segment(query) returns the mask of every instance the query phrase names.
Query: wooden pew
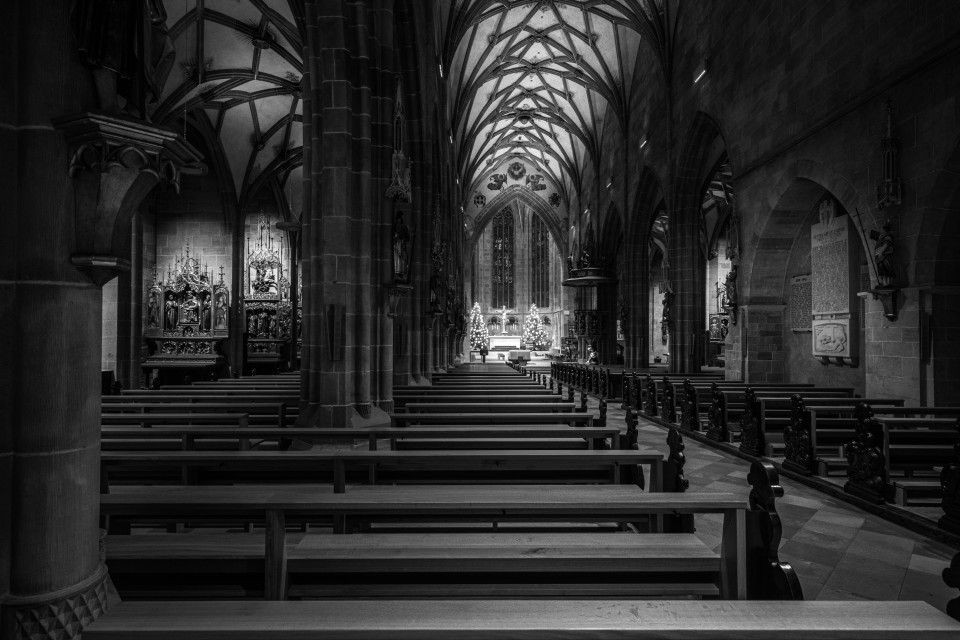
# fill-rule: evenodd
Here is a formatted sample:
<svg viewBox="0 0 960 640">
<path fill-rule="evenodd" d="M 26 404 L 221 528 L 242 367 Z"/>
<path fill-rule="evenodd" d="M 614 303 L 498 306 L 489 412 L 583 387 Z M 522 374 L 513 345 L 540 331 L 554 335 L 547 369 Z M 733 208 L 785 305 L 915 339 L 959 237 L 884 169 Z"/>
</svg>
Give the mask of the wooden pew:
<svg viewBox="0 0 960 640">
<path fill-rule="evenodd" d="M 365 533 L 334 536 L 327 534 L 287 535 L 288 596 L 292 598 L 399 597 L 564 597 L 719 597 L 720 555 L 691 534 L 557 533 L 503 531 L 496 533 Z M 263 587 L 264 537 L 258 534 L 229 534 L 108 536 L 105 545 L 112 579 L 125 598 L 140 592 L 156 596 L 162 587 L 182 599 L 195 583 L 204 590 L 197 594 L 210 599 L 212 587 L 219 583 L 221 594 L 260 597 Z"/>
<path fill-rule="evenodd" d="M 283 401 L 299 402 L 299 390 L 294 391 L 284 390 L 261 390 L 229 389 L 225 388 L 217 389 L 186 388 L 182 389 L 132 390 L 123 390 L 119 396 L 103 396 L 103 400 L 109 399 L 134 397 L 138 399 L 149 398 L 175 397 L 189 401 L 193 398 L 223 398 L 240 397 L 250 399 L 277 398 Z"/>
<path fill-rule="evenodd" d="M 255 424 L 274 423 L 281 428 L 286 427 L 286 407 L 285 403 L 253 402 L 238 400 L 233 401 L 217 402 L 123 402 L 102 403 L 101 413 L 132 415 L 151 413 L 179 413 L 184 414 L 245 412 L 249 414 L 248 424 Z"/>
<path fill-rule="evenodd" d="M 609 448 L 619 449 L 619 427 L 576 427 L 564 426 L 506 425 L 463 427 L 448 426 L 432 427 L 376 427 L 346 430 L 337 428 L 295 428 L 249 427 L 241 429 L 187 425 L 183 426 L 129 427 L 104 427 L 101 432 L 103 450 L 127 450 L 121 447 L 125 440 L 171 440 L 175 450 L 193 450 L 196 441 L 207 438 L 239 440 L 237 450 L 244 450 L 242 442 L 254 438 L 277 440 L 288 438 L 339 440 L 353 442 L 367 438 L 369 450 L 378 450 L 378 439 L 390 439 L 390 450 L 396 450 L 399 443 L 404 443 L 404 448 L 416 448 L 417 441 L 435 443 L 440 442 L 451 448 L 490 448 L 494 442 L 501 444 L 500 448 L 552 448 L 550 443 L 557 440 L 580 442 L 578 448 L 592 448 L 597 440 L 610 440 Z"/>
<path fill-rule="evenodd" d="M 866 412 L 857 412 L 861 401 L 857 399 L 846 405 L 823 405 L 818 401 L 807 406 L 801 399 L 791 415 L 791 439 L 798 441 L 794 450 L 786 450 L 787 458 L 784 463 L 790 469 L 802 473 L 804 468 L 821 476 L 828 476 L 838 472 L 845 473 L 848 463 L 843 452 L 844 446 L 856 438 L 858 424 L 867 416 Z M 906 417 L 917 416 L 960 418 L 960 408 L 877 406 L 875 413 L 884 415 Z M 792 455 L 798 457 L 797 461 L 786 464 Z"/>
<path fill-rule="evenodd" d="M 449 396 L 467 396 L 488 397 L 495 394 L 488 389 L 482 388 L 453 389 L 426 387 L 395 387 L 393 391 L 394 397 L 402 396 L 407 397 L 428 396 L 432 397 Z M 523 396 L 541 396 L 556 397 L 540 387 L 505 387 L 504 394 Z"/>
<path fill-rule="evenodd" d="M 713 403 L 715 391 L 730 389 L 744 389 L 748 386 L 753 386 L 758 389 L 783 391 L 787 392 L 815 387 L 810 383 L 768 384 L 759 384 L 751 385 L 742 382 L 720 381 L 708 382 L 685 380 L 681 381 L 671 380 L 670 384 L 673 388 L 673 393 L 677 406 L 678 422 L 681 427 L 692 431 L 700 431 L 707 420 Z"/>
<path fill-rule="evenodd" d="M 216 640 L 220 638 L 270 640 L 298 638 L 393 640 L 447 640 L 467 637 L 476 640 L 544 640 L 556 638 L 595 638 L 599 640 L 750 640 L 773 637 L 779 640 L 835 640 L 839 638 L 873 640 L 953 640 L 960 635 L 960 624 L 925 602 L 815 601 L 747 601 L 733 602 L 608 600 L 599 604 L 596 600 L 354 600 L 263 602 L 124 602 L 84 628 L 84 640 L 185 640 Z"/>
<path fill-rule="evenodd" d="M 337 493 L 345 491 L 348 471 L 361 467 L 365 474 L 351 473 L 353 482 L 365 479 L 375 485 L 379 476 L 388 474 L 391 481 L 448 482 L 452 481 L 493 482 L 547 482 L 561 484 L 569 477 L 581 481 L 578 472 L 590 472 L 585 476 L 595 482 L 608 478 L 612 483 L 619 483 L 623 466 L 651 465 L 651 491 L 659 491 L 662 484 L 663 456 L 659 453 L 620 449 L 607 450 L 539 450 L 345 451 L 316 450 L 298 451 L 101 451 L 101 482 L 104 489 L 128 467 L 139 474 L 161 467 L 173 468 L 178 472 L 173 481 L 182 482 L 185 477 L 183 469 L 196 468 L 199 476 L 219 482 L 243 483 L 332 482 Z"/>
<path fill-rule="evenodd" d="M 398 426 L 424 424 L 435 424 L 466 425 L 520 423 L 533 424 L 563 424 L 593 426 L 593 418 L 591 414 L 575 412 L 571 413 L 516 412 L 506 413 L 486 413 L 394 413 L 390 414 L 393 426 Z"/>
<path fill-rule="evenodd" d="M 960 441 L 960 418 L 922 418 L 877 416 L 873 419 L 880 427 L 883 460 L 884 500 L 902 506 L 939 506 L 943 493 L 940 480 L 940 470 L 955 460 L 955 447 Z"/>
<path fill-rule="evenodd" d="M 839 399 L 849 402 L 853 395 L 853 388 L 829 388 L 817 387 L 786 391 L 761 387 L 755 389 L 752 385 L 742 389 L 719 389 L 714 391 L 712 404 L 708 414 L 710 425 L 706 436 L 713 440 L 723 442 L 734 442 L 736 433 L 731 428 L 735 423 L 739 423 L 741 439 L 740 451 L 756 456 L 761 456 L 767 447 L 760 426 L 761 409 L 759 403 L 760 398 L 781 398 L 786 400 L 794 395 L 798 395 L 807 400 L 818 399 Z"/>
<path fill-rule="evenodd" d="M 100 417 L 100 425 L 135 425 L 148 426 L 166 424 L 215 424 L 245 428 L 249 426 L 249 413 L 224 412 L 206 413 L 188 412 L 190 413 L 102 413 Z"/>
<path fill-rule="evenodd" d="M 569 413 L 574 411 L 575 405 L 571 403 L 557 402 L 497 402 L 493 401 L 479 402 L 448 402 L 442 401 L 424 401 L 408 402 L 404 405 L 409 413 L 444 412 L 450 413 L 460 411 L 468 413 L 506 413 L 527 412 L 550 413 Z"/>
<path fill-rule="evenodd" d="M 718 513 L 724 515 L 724 537 L 721 547 L 721 596 L 740 599 L 747 596 L 747 525 L 745 501 L 729 493 L 685 494 L 647 493 L 632 485 L 567 486 L 547 485 L 509 486 L 492 485 L 447 487 L 411 486 L 351 486 L 346 493 L 325 493 L 310 485 L 286 488 L 249 486 L 219 487 L 124 487 L 114 493 L 101 496 L 101 515 L 138 521 L 213 519 L 237 519 L 265 522 L 266 593 L 269 599 L 281 599 L 286 581 L 285 528 L 288 513 L 312 521 L 330 519 L 336 533 L 343 533 L 360 524 L 367 528 L 371 523 L 455 521 L 516 522 L 558 521 L 563 522 L 633 522 L 652 515 L 672 513 Z"/>
<path fill-rule="evenodd" d="M 555 395 L 531 394 L 517 394 L 511 393 L 502 395 L 474 394 L 452 394 L 448 393 L 440 394 L 432 393 L 416 394 L 412 393 L 394 394 L 394 405 L 397 409 L 401 409 L 411 402 L 471 403 L 494 403 L 501 402 L 512 403 L 523 402 L 546 403 L 561 403 L 563 399 Z"/>
</svg>

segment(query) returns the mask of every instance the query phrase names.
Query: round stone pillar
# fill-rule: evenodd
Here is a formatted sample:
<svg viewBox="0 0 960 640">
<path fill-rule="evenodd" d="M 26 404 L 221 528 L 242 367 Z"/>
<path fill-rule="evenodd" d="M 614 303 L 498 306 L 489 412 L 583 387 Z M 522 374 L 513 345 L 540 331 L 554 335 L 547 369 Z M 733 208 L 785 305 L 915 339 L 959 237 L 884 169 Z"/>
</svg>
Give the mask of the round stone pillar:
<svg viewBox="0 0 960 640">
<path fill-rule="evenodd" d="M 99 437 L 102 290 L 69 262 L 76 248 L 68 147 L 50 119 L 95 106 L 94 85 L 73 49 L 68 2 L 30 2 L 5 5 L 0 50 L 9 69 L 18 69 L 0 95 L 1 188 L 8 210 L 5 219 L 7 230 L 0 241 L 0 293 L 5 301 L 0 312 L 0 332 L 5 338 L 0 394 L 0 538 L 5 541 L 0 558 L 0 638 L 73 638 L 106 608 L 105 567 L 99 554 Z"/>
</svg>

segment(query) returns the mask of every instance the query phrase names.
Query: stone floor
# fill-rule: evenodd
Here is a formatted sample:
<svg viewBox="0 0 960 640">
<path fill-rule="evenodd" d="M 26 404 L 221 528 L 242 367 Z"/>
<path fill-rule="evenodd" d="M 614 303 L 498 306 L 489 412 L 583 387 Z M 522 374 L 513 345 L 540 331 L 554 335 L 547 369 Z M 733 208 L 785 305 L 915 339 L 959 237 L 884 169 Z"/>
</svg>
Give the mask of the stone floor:
<svg viewBox="0 0 960 640">
<path fill-rule="evenodd" d="M 957 550 L 913 532 L 804 485 L 781 478 L 784 496 L 776 501 L 783 526 L 783 536 L 780 546 L 780 560 L 792 563 L 800 579 L 805 599 L 837 600 L 856 599 L 881 600 L 923 600 L 943 611 L 947 601 L 960 595 L 943 583 L 941 573 Z M 746 501 L 750 488 L 746 479 L 749 462 L 686 438 L 685 476 L 690 482 L 690 491 L 721 491 L 741 494 Z M 666 452 L 666 429 L 640 418 L 639 433 L 640 446 Z M 721 526 L 720 516 L 701 516 L 697 522 L 697 533 L 706 543 L 719 547 Z M 622 426 L 625 412 L 612 405 L 608 412 L 608 423 Z M 597 412 L 596 402 L 590 401 L 587 409 Z"/>
</svg>

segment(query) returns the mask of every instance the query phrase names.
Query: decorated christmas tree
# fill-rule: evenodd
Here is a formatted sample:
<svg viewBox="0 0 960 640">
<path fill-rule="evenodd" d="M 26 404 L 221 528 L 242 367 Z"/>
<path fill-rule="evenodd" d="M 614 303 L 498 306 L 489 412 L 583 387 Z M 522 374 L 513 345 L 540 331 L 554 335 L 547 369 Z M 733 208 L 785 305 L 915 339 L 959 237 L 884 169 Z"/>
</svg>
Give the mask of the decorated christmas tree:
<svg viewBox="0 0 960 640">
<path fill-rule="evenodd" d="M 543 350 L 549 347 L 550 341 L 544 329 L 537 307 L 533 304 L 527 317 L 524 324 L 524 331 L 523 335 L 524 341 L 527 347 L 535 350 Z"/>
<path fill-rule="evenodd" d="M 479 303 L 475 302 L 472 308 L 470 318 L 470 338 L 471 350 L 478 350 L 488 349 L 489 345 L 489 340 L 487 328 L 483 320 Z"/>
</svg>

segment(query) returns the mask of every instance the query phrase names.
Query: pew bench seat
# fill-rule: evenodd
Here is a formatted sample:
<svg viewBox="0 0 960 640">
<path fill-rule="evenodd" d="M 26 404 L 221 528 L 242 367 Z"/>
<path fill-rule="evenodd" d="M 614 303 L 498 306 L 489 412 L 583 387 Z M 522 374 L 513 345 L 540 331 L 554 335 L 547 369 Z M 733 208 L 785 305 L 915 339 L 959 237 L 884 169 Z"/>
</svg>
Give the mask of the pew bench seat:
<svg viewBox="0 0 960 640">
<path fill-rule="evenodd" d="M 542 412 L 464 413 L 451 413 L 436 412 L 434 413 L 394 413 L 390 414 L 393 426 L 428 424 L 434 425 L 443 424 L 475 425 L 490 424 L 565 424 L 587 426 L 593 426 L 593 414 L 579 412 L 547 413 Z"/>
<path fill-rule="evenodd" d="M 410 413 L 436 412 L 443 413 L 463 412 L 468 413 L 514 413 L 519 412 L 560 413 L 573 412 L 576 406 L 574 403 L 556 402 L 460 402 L 433 401 L 419 401 L 405 403 L 406 410 Z"/>
<path fill-rule="evenodd" d="M 460 482 L 555 483 L 586 481 L 620 483 L 621 469 L 629 465 L 651 465 L 651 491 L 659 491 L 662 486 L 663 457 L 661 453 L 614 449 L 610 450 L 538 450 L 340 451 L 318 450 L 277 452 L 271 451 L 101 451 L 101 481 L 106 489 L 119 479 L 129 483 L 145 475 L 154 480 L 162 475 L 163 467 L 174 470 L 170 481 L 192 483 L 197 481 L 222 483 L 305 482 L 332 482 L 336 492 L 344 492 L 347 482 L 415 482 L 423 484 Z M 196 469 L 195 477 L 188 476 L 184 470 Z"/>
<path fill-rule="evenodd" d="M 217 601 L 123 602 L 85 628 L 83 640 L 117 640 L 135 637 L 141 640 L 300 640 L 311 639 L 336 640 L 448 640 L 455 637 L 476 640 L 553 640 L 557 638 L 588 638 L 599 640 L 755 640 L 762 637 L 783 640 L 954 640 L 960 633 L 960 624 L 925 602 L 815 601 L 749 601 L 723 602 L 609 600 L 422 600 L 254 601 L 222 602 Z"/>
<path fill-rule="evenodd" d="M 367 533 L 338 536 L 327 534 L 287 534 L 286 571 L 289 578 L 288 597 L 399 597 L 719 597 L 720 556 L 693 534 L 571 533 L 500 533 Z M 105 548 L 112 576 L 123 597 L 140 593 L 156 597 L 163 585 L 173 597 L 185 584 L 217 581 L 230 584 L 225 575 L 236 576 L 238 587 L 256 592 L 263 587 L 264 535 L 238 533 L 234 534 L 186 534 L 107 536 Z"/>
</svg>

